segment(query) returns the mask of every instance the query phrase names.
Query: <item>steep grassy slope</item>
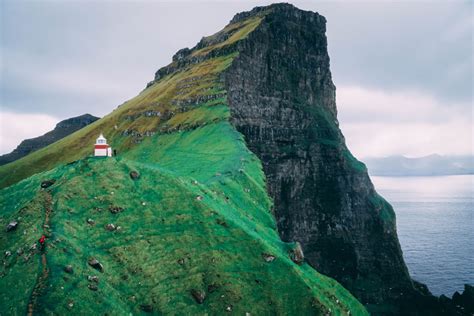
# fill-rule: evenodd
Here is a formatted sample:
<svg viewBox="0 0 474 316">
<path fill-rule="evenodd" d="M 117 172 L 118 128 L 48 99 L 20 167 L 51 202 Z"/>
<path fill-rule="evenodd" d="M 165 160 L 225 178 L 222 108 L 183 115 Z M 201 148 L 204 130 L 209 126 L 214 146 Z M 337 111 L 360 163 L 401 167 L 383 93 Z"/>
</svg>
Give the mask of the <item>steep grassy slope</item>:
<svg viewBox="0 0 474 316">
<path fill-rule="evenodd" d="M 215 58 L 190 66 L 182 71 L 168 76 L 144 91 L 131 100 L 124 103 L 110 114 L 75 133 L 57 142 L 8 165 L 0 167 L 0 187 L 8 186 L 35 173 L 51 169 L 59 164 L 71 162 L 91 155 L 96 137 L 102 132 L 107 137 L 109 142 L 121 154 L 140 143 L 145 137 L 149 137 L 158 133 L 168 133 L 180 129 L 189 128 L 223 117 L 225 111 L 220 107 L 210 110 L 209 107 L 223 100 L 216 99 L 209 102 L 194 103 L 187 106 L 177 105 L 187 100 L 196 101 L 199 97 L 203 98 L 218 96 L 222 88 L 216 80 L 218 74 L 230 64 L 235 54 L 231 54 L 226 56 Z"/>
<path fill-rule="evenodd" d="M 332 311 L 341 315 L 350 310 L 356 314 L 364 314 L 363 307 L 336 282 L 319 274 L 307 265 L 298 266 L 289 259 L 288 252 L 294 245 L 281 242 L 276 231 L 259 161 L 247 150 L 238 133 L 226 121 L 177 135 L 170 135 L 155 153 L 162 164 L 145 164 L 126 159 L 87 159 L 34 176 L 2 191 L 2 224 L 19 217 L 20 226 L 16 231 L 0 234 L 2 247 L 14 253 L 6 258 L 2 273 L 1 286 L 5 289 L 0 296 L 0 306 L 12 313 L 24 313 L 35 281 L 42 269 L 39 254 L 29 249 L 41 233 L 48 193 L 52 198 L 53 204 L 47 231 L 49 245 L 46 256 L 49 274 L 45 288 L 38 296 L 35 310 L 63 314 L 69 310 L 88 314 L 109 311 L 119 314 L 134 313 L 152 307 L 154 312 L 195 314 L 207 311 L 218 313 L 230 308 L 241 315 L 247 312 L 263 314 L 303 311 L 311 313 Z M 105 267 L 101 274 L 88 266 L 87 259 L 95 256 Z M 208 293 L 203 305 L 195 303 L 191 294 L 192 289 Z M 99 276 L 98 291 L 89 290 L 88 275 Z M 53 186 L 46 190 L 39 190 L 41 179 L 57 179 Z M 128 174 L 133 170 L 140 172 L 140 179 L 132 180 Z M 277 258 L 272 262 L 265 262 L 262 254 L 271 254 Z M 124 208 L 117 215 L 108 211 L 113 206 Z M 62 269 L 71 264 L 75 272 L 67 274 Z M 113 224 L 121 229 L 107 231 L 106 224 Z M 22 256 L 15 253 L 19 249 L 24 250 Z"/>
<path fill-rule="evenodd" d="M 41 313 L 110 314 L 124 315 L 151 312 L 158 314 L 220 314 L 231 311 L 237 314 L 303 314 L 366 315 L 364 307 L 335 281 L 319 274 L 307 264 L 296 265 L 288 255 L 296 246 L 292 243 L 283 243 L 278 237 L 260 161 L 248 149 L 241 136 L 229 122 L 229 109 L 220 76 L 236 56 L 229 47 L 248 34 L 259 22 L 258 17 L 227 27 L 225 31 L 204 39 L 193 62 L 183 65 L 176 61 L 169 66 L 173 71 L 160 78 L 135 98 L 123 104 L 108 116 L 58 142 L 0 169 L 0 224 L 4 226 L 14 219 L 20 223 L 16 231 L 0 231 L 0 250 L 10 252 L 3 259 L 0 277 L 0 307 L 7 314 Z M 102 131 L 119 153 L 118 157 L 102 159 L 89 157 L 94 140 Z M 46 253 L 42 253 L 32 246 L 43 232 L 48 237 Z M 103 272 L 99 272 L 87 263 L 93 257 L 103 265 Z M 54 186 L 40 190 L 41 181 L 55 179 Z M 138 171 L 139 179 L 132 179 L 130 171 Z M 200 51 L 205 47 L 213 47 L 207 51 Z M 216 54 L 215 49 L 225 50 Z"/>
</svg>

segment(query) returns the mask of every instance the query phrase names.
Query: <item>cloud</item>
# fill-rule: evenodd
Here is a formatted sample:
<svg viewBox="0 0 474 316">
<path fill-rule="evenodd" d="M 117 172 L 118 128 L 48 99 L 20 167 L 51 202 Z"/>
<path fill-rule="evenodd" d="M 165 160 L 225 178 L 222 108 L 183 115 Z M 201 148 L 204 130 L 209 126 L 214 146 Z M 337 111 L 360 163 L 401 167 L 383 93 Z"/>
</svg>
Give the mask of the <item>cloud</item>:
<svg viewBox="0 0 474 316">
<path fill-rule="evenodd" d="M 354 86 L 342 86 L 337 91 L 338 116 L 341 128 L 346 138 L 346 142 L 349 148 L 359 158 L 402 154 L 410 157 L 427 155 L 432 153 L 447 154 L 473 154 L 473 113 L 465 104 L 454 104 L 446 105 L 441 103 L 431 96 L 426 95 L 416 92 L 404 92 L 390 93 L 380 90 L 375 90 Z"/>
<path fill-rule="evenodd" d="M 53 129 L 60 120 L 55 117 L 44 114 L 22 114 L 7 112 L 0 112 L 0 154 L 4 154 L 12 151 L 22 140 L 39 136 Z"/>
<path fill-rule="evenodd" d="M 472 123 L 472 85 L 473 53 L 472 49 L 473 19 L 472 1 L 430 2 L 290 1 L 300 8 L 318 12 L 327 18 L 328 47 L 334 83 L 338 86 L 338 104 L 343 130 L 350 146 L 360 156 L 399 153 L 411 154 L 436 152 L 441 153 L 468 152 Z M 178 1 L 174 2 L 152 1 L 127 2 L 89 1 L 84 2 L 70 1 L 3 1 L 0 12 L 1 44 L 0 82 L 2 111 L 10 113 L 43 113 L 48 116 L 62 119 L 86 113 L 102 116 L 141 91 L 157 69 L 169 63 L 174 52 L 181 48 L 194 46 L 202 36 L 213 34 L 227 24 L 235 13 L 273 2 L 272 1 Z M 4 139 L 2 131 L 0 142 L 5 143 L 11 140 Z"/>
</svg>

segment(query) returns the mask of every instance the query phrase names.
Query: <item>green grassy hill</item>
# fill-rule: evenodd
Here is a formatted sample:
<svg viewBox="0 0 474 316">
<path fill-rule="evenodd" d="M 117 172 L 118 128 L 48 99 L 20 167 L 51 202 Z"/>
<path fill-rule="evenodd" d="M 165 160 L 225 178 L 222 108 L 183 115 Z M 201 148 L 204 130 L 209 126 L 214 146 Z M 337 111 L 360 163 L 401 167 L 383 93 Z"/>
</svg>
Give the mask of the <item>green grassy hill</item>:
<svg viewBox="0 0 474 316">
<path fill-rule="evenodd" d="M 215 49 L 230 47 L 251 32 L 260 23 L 257 16 L 229 26 L 212 37 L 203 39 L 208 44 L 191 52 L 196 62 L 182 66 L 175 60 L 176 70 L 165 76 L 105 117 L 60 141 L 10 164 L 0 167 L 0 224 L 4 226 L 15 219 L 19 224 L 15 231 L 0 231 L 0 248 L 5 254 L 0 272 L 0 306 L 3 314 L 105 314 L 124 315 L 144 313 L 165 314 L 218 314 L 233 312 L 239 315 L 302 314 L 366 315 L 365 309 L 353 296 L 335 281 L 318 273 L 305 263 L 298 265 L 291 260 L 290 255 L 296 245 L 282 242 L 277 233 L 260 161 L 247 147 L 242 137 L 229 122 L 229 109 L 219 75 L 234 60 L 235 52 L 211 56 Z M 90 158 L 95 139 L 102 131 L 119 155 L 113 158 Z M 41 253 L 34 245 L 43 232 L 48 237 L 46 253 Z M 103 271 L 95 270 L 88 262 L 94 258 L 102 264 Z M 45 189 L 39 188 L 42 182 L 53 178 L 56 183 Z M 136 171 L 140 177 L 133 179 L 129 174 Z"/>
</svg>

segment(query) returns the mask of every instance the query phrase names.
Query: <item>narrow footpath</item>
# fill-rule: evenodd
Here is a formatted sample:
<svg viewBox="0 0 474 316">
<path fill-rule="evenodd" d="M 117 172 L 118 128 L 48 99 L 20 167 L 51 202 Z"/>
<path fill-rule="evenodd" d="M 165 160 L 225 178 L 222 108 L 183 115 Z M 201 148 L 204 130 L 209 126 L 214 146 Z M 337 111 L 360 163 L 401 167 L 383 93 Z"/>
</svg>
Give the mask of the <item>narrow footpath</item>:
<svg viewBox="0 0 474 316">
<path fill-rule="evenodd" d="M 46 253 L 47 253 L 46 248 L 43 251 L 39 250 L 41 255 L 41 272 L 38 276 L 33 290 L 29 300 L 28 307 L 27 315 L 29 316 L 34 315 L 38 297 L 41 296 L 46 288 L 49 271 Z M 50 228 L 50 217 L 52 210 L 52 197 L 51 193 L 45 190 L 41 193 L 43 196 L 44 220 L 42 228 L 43 233 L 46 237 L 50 236 L 49 226 Z"/>
</svg>

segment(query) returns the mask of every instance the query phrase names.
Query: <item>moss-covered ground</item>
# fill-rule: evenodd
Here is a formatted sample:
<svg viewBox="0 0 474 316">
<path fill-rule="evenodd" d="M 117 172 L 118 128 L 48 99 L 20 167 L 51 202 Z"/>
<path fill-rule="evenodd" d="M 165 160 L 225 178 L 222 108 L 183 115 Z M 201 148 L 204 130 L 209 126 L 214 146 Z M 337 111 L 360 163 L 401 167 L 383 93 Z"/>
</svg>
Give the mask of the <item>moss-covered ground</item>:
<svg viewBox="0 0 474 316">
<path fill-rule="evenodd" d="M 294 245 L 281 242 L 276 231 L 259 161 L 247 150 L 238 133 L 226 121 L 191 131 L 168 136 L 163 147 L 158 138 L 143 149 L 156 145 L 158 150 L 146 154 L 164 163 L 147 165 L 130 159 L 139 152 L 130 152 L 130 158 L 89 158 L 36 175 L 2 191 L 1 223 L 5 224 L 14 219 L 19 219 L 19 228 L 12 232 L 0 232 L 1 247 L 13 253 L 4 260 L 1 284 L 0 304 L 7 313 L 24 314 L 36 279 L 42 273 L 39 250 L 29 250 L 41 234 L 44 217 L 44 191 L 39 184 L 46 179 L 56 179 L 56 183 L 48 189 L 53 201 L 47 252 L 49 272 L 48 286 L 37 302 L 36 311 L 59 314 L 71 313 L 94 314 L 112 312 L 116 314 L 141 313 L 143 308 L 151 306 L 156 314 L 187 314 L 222 313 L 229 309 L 240 314 L 316 314 L 330 311 L 335 314 L 364 314 L 363 307 L 336 282 L 319 274 L 306 264 L 299 266 L 291 261 L 287 253 Z M 104 266 L 103 274 L 95 270 L 86 263 L 90 257 L 97 258 Z M 206 293 L 204 304 L 197 304 L 191 294 L 192 289 Z M 89 290 L 88 276 L 99 276 L 98 291 Z M 130 171 L 137 171 L 141 176 L 134 181 L 129 175 Z M 263 253 L 277 257 L 273 262 L 266 262 Z M 66 265 L 72 265 L 74 272 L 70 275 L 63 270 Z M 109 210 L 114 206 L 124 209 L 115 215 Z M 120 228 L 110 232 L 105 228 L 108 223 Z M 20 248 L 24 254 L 16 254 Z"/>
<path fill-rule="evenodd" d="M 0 306 L 1 314 L 16 315 L 28 313 L 39 314 L 124 315 L 145 313 L 186 315 L 235 313 L 239 315 L 310 315 L 366 315 L 364 307 L 337 282 L 318 273 L 307 264 L 298 265 L 290 259 L 289 253 L 296 245 L 281 242 L 277 233 L 260 161 L 248 149 L 242 137 L 229 122 L 229 110 L 219 76 L 236 55 L 230 54 L 190 65 L 160 80 L 104 118 L 65 138 L 24 158 L 0 168 L 0 225 L 4 227 L 13 220 L 18 221 L 18 229 L 11 231 L 1 230 Z M 90 158 L 95 138 L 102 132 L 118 152 L 115 158 Z M 232 35 L 227 38 L 234 42 L 245 36 L 260 22 L 256 19 L 230 28 Z M 45 253 L 34 247 L 42 233 L 48 235 Z M 87 264 L 92 257 L 103 265 L 102 273 Z M 42 189 L 39 184 L 48 179 L 57 180 L 52 186 Z M 130 171 L 137 171 L 140 177 L 132 179 Z"/>
</svg>

